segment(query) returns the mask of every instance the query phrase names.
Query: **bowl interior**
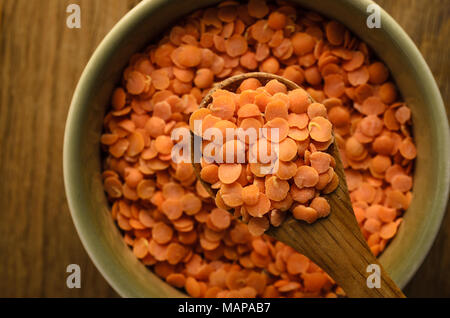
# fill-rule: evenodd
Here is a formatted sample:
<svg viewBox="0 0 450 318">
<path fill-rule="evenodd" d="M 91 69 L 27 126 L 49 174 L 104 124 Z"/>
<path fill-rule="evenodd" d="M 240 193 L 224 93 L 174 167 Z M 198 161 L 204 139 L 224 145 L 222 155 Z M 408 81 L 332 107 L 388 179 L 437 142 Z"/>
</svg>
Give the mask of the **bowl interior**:
<svg viewBox="0 0 450 318">
<path fill-rule="evenodd" d="M 162 281 L 138 261 L 124 242 L 119 231 L 112 221 L 102 185 L 99 141 L 102 127 L 102 120 L 109 102 L 110 95 L 131 55 L 141 50 L 181 17 L 199 8 L 215 4 L 218 0 L 185 0 L 181 1 L 153 0 L 143 2 L 127 14 L 114 28 L 99 46 L 85 69 L 74 95 L 67 122 L 64 144 L 64 172 L 66 191 L 73 219 L 81 240 L 94 263 L 111 285 L 120 295 L 128 297 L 181 297 L 185 295 Z M 440 225 L 448 195 L 449 169 L 447 161 L 449 157 L 449 131 L 442 100 L 433 77 L 417 49 L 401 28 L 383 10 L 381 16 L 382 29 L 369 29 L 366 25 L 368 0 L 325 0 L 319 1 L 297 0 L 293 2 L 341 22 L 369 45 L 388 66 L 404 98 L 412 110 L 415 137 L 418 153 L 415 170 L 413 200 L 397 235 L 382 254 L 380 260 L 397 284 L 403 287 L 421 264 L 432 243 Z"/>
</svg>

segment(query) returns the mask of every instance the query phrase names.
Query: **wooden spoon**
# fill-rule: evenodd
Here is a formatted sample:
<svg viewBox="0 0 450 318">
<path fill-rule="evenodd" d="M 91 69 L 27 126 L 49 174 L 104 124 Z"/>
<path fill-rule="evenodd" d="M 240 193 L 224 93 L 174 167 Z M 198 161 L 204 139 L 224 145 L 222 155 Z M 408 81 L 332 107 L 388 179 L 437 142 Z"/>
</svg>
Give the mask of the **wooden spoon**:
<svg viewBox="0 0 450 318">
<path fill-rule="evenodd" d="M 337 146 L 333 142 L 328 151 L 334 158 L 336 162 L 335 171 L 339 178 L 339 185 L 333 193 L 325 195 L 331 207 L 331 212 L 328 217 L 319 219 L 312 224 L 294 219 L 291 215 L 285 219 L 281 226 L 277 227 L 271 226 L 266 233 L 276 239 L 290 246 L 310 259 L 328 273 L 344 290 L 347 296 L 352 297 L 406 297 L 385 271 L 377 259 L 371 252 L 362 234 L 355 218 L 346 183 L 344 171 Z M 202 100 L 200 107 L 207 107 L 212 101 L 212 93 L 218 89 L 224 89 L 235 92 L 244 79 L 256 78 L 264 85 L 272 79 L 276 79 L 286 85 L 289 91 L 299 87 L 298 85 L 282 77 L 262 72 L 254 72 L 233 76 L 217 84 Z M 200 177 L 201 165 L 194 162 L 194 138 L 201 138 L 191 133 L 191 155 L 195 173 L 197 177 L 211 196 L 215 198 L 215 192 L 208 183 L 204 182 Z M 369 288 L 367 282 L 368 276 L 373 273 L 373 268 L 369 273 L 367 267 L 372 264 L 379 266 L 381 288 Z"/>
</svg>

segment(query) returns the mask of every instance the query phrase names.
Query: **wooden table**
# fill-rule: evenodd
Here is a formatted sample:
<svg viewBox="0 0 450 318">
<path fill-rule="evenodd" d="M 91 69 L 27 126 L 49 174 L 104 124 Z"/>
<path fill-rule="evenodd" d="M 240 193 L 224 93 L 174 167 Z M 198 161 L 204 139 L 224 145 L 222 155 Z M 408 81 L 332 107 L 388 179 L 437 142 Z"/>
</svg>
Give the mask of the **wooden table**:
<svg viewBox="0 0 450 318">
<path fill-rule="evenodd" d="M 117 296 L 94 266 L 82 246 L 71 220 L 64 192 L 62 165 L 63 136 L 65 120 L 74 89 L 84 67 L 97 45 L 118 20 L 139 1 L 135 0 L 0 0 L 0 215 L 0 297 L 113 297 Z M 450 33 L 449 4 L 447 0 L 378 0 L 377 2 L 401 24 L 417 45 L 429 64 L 438 82 L 445 101 L 449 101 L 449 39 Z M 450 215 L 448 212 L 443 225 L 430 253 L 417 273 L 405 290 L 407 296 L 433 296 L 450 297 Z M 82 29 L 68 29 L 66 25 L 66 7 L 71 3 L 81 4 Z M 81 265 L 82 285 L 80 289 L 67 289 L 66 284 L 66 266 L 73 263 Z"/>
</svg>

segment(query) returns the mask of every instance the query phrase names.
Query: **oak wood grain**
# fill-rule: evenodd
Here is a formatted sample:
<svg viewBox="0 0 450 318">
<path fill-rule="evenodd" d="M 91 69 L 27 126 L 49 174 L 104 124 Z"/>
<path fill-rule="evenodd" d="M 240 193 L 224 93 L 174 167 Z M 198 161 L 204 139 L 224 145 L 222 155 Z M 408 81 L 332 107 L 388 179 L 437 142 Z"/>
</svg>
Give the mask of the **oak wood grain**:
<svg viewBox="0 0 450 318">
<path fill-rule="evenodd" d="M 46 0 L 20 1 L 2 0 L 0 4 L 1 19 L 0 24 L 1 39 L 0 44 L 0 180 L 0 296 L 10 297 L 111 296 L 116 295 L 93 265 L 80 243 L 69 214 L 64 191 L 62 172 L 62 150 L 65 119 L 74 89 L 84 67 L 95 48 L 104 36 L 113 26 L 137 1 L 113 1 L 96 0 L 74 1 Z M 77 3 L 81 5 L 82 29 L 70 29 L 66 27 L 66 8 L 69 3 Z M 66 284 L 66 266 L 73 263 L 81 266 L 82 289 L 67 289 Z"/>
<path fill-rule="evenodd" d="M 83 248 L 73 226 L 65 198 L 62 173 L 62 146 L 65 121 L 73 91 L 84 67 L 97 45 L 118 20 L 140 1 L 136 0 L 0 0 L 0 239 L 0 297 L 113 297 L 117 296 L 93 265 Z M 414 41 L 426 59 L 439 85 L 445 102 L 449 100 L 449 39 L 450 33 L 449 4 L 447 0 L 377 0 L 379 4 L 399 22 Z M 439 235 L 424 263 L 405 290 L 406 296 L 433 296 L 450 297 L 450 216 L 448 212 Z M 82 273 L 82 289 L 68 289 L 65 284 L 66 266 L 72 263 L 80 264 Z M 82 29 L 68 29 L 65 24 L 67 15 L 66 8 L 69 3 L 81 4 Z"/>
</svg>

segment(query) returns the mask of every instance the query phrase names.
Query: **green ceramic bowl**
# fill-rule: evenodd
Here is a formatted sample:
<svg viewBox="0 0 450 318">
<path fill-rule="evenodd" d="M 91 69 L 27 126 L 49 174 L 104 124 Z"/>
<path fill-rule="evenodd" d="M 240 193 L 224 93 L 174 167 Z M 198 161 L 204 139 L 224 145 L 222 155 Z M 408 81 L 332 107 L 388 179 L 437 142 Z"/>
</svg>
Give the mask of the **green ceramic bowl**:
<svg viewBox="0 0 450 318">
<path fill-rule="evenodd" d="M 119 22 L 104 39 L 91 58 L 82 75 L 74 94 L 67 120 L 64 143 L 64 175 L 66 192 L 72 216 L 82 242 L 94 263 L 114 289 L 123 297 L 181 297 L 186 296 L 162 281 L 137 260 L 124 242 L 108 211 L 108 205 L 102 187 L 99 137 L 101 133 L 102 121 L 111 93 L 131 55 L 142 49 L 182 16 L 196 9 L 215 4 L 218 0 L 153 0 L 140 3 Z M 419 267 L 430 248 L 440 226 L 448 196 L 450 175 L 449 158 L 449 128 L 441 96 L 430 70 L 413 42 L 395 21 L 385 11 L 381 12 L 381 29 L 366 28 L 367 6 L 373 2 L 366 0 L 324 0 L 318 1 L 298 0 L 294 2 L 340 21 L 372 47 L 379 56 L 388 66 L 404 98 L 412 110 L 415 137 L 418 153 L 414 183 L 414 198 L 397 235 L 379 259 L 397 284 L 403 287 Z"/>
</svg>

